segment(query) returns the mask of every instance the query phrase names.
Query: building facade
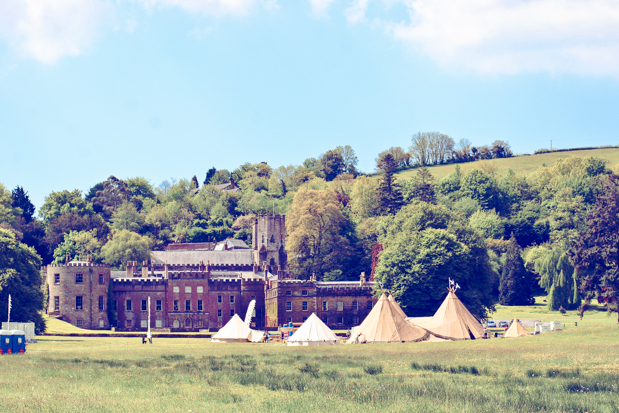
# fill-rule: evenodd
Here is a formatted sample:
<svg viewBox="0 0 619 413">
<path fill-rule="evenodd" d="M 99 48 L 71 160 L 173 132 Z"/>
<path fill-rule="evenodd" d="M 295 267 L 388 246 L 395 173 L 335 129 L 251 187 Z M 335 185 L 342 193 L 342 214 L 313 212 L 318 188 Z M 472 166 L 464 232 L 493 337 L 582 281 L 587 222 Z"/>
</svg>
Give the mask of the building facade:
<svg viewBox="0 0 619 413">
<path fill-rule="evenodd" d="M 109 266 L 85 261 L 68 261 L 64 264 L 54 264 L 41 268 L 49 289 L 48 314 L 56 316 L 76 326 L 88 329 L 108 329 L 112 326 L 121 331 L 142 331 L 148 328 L 148 300 L 150 296 L 151 329 L 155 331 L 187 331 L 216 330 L 225 325 L 236 313 L 244 319 L 251 300 L 257 301 L 252 316 L 252 327 L 257 329 L 274 328 L 288 322 L 303 322 L 313 311 L 331 328 L 347 328 L 359 324 L 370 311 L 374 302 L 373 293 L 374 282 L 366 282 L 364 273 L 358 282 L 319 282 L 313 278 L 307 281 L 291 279 L 287 270 L 285 247 L 285 217 L 280 215 L 258 217 L 254 223 L 252 249 L 232 248 L 216 251 L 205 248 L 172 248 L 165 251 L 153 252 L 151 262 L 128 262 L 125 271 L 111 271 Z"/>
</svg>

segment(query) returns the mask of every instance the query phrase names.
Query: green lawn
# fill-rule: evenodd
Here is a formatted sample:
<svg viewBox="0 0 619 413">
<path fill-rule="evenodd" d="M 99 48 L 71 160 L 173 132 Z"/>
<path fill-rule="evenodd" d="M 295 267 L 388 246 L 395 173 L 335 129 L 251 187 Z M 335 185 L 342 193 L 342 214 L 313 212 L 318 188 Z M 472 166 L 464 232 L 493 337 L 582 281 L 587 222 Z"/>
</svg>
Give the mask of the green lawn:
<svg viewBox="0 0 619 413">
<path fill-rule="evenodd" d="M 529 306 L 508 306 L 496 305 L 496 311 L 488 316 L 491 319 L 511 319 L 515 318 L 524 319 L 538 319 L 545 322 L 554 321 L 559 321 L 570 324 L 577 322 L 579 326 L 593 326 L 609 324 L 617 324 L 617 313 L 609 314 L 602 306 L 598 306 L 596 300 L 591 304 L 581 320 L 577 311 L 567 311 L 564 315 L 557 311 L 551 311 L 546 307 L 545 297 L 535 297 L 536 301 L 535 305 Z"/>
<path fill-rule="evenodd" d="M 584 321 L 563 331 L 515 339 L 497 339 L 455 342 L 348 345 L 296 348 L 279 343 L 261 344 L 217 344 L 201 338 L 156 338 L 152 345 L 142 344 L 140 338 L 108 337 L 40 337 L 38 343 L 28 345 L 26 355 L 0 356 L 0 411 L 39 412 L 89 411 L 100 412 L 202 412 L 221 411 L 244 412 L 347 412 L 360 409 L 365 412 L 594 412 L 619 412 L 619 331 L 615 316 L 609 318 L 601 311 L 585 315 Z M 556 315 L 540 306 L 499 308 L 492 317 L 557 319 Z"/>
<path fill-rule="evenodd" d="M 521 174 L 527 174 L 535 170 L 544 164 L 551 166 L 560 158 L 567 158 L 575 156 L 584 158 L 587 157 L 596 157 L 607 160 L 609 166 L 614 166 L 619 165 L 619 148 L 611 148 L 607 149 L 581 150 L 580 151 L 558 152 L 527 156 L 519 156 L 505 159 L 485 160 L 467 163 L 435 166 L 429 167 L 430 171 L 435 178 L 442 178 L 452 173 L 455 169 L 456 165 L 460 165 L 462 172 L 465 173 L 473 169 L 481 169 L 486 168 L 495 169 L 498 175 L 505 175 L 510 168 L 515 172 Z M 397 174 L 398 177 L 410 179 L 416 172 L 416 169 L 408 169 Z"/>
</svg>

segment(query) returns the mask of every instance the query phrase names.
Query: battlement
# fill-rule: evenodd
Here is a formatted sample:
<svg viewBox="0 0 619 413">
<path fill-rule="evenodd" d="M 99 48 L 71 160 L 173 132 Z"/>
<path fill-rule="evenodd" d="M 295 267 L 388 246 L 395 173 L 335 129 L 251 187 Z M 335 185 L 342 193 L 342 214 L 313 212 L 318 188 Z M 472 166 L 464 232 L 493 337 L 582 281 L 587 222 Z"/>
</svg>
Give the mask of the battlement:
<svg viewBox="0 0 619 413">
<path fill-rule="evenodd" d="M 46 266 L 41 266 L 41 270 L 44 271 L 49 267 L 50 268 L 55 268 L 78 267 L 92 267 L 105 268 L 109 269 L 110 267 L 109 265 L 100 263 L 88 262 L 68 262 L 70 263 L 58 264 L 49 264 Z"/>
<path fill-rule="evenodd" d="M 140 277 L 136 277 L 132 278 L 116 278 L 111 280 L 112 283 L 119 284 L 141 284 L 145 283 L 154 284 L 167 284 L 165 280 L 161 278 L 155 277 L 144 278 Z"/>
</svg>

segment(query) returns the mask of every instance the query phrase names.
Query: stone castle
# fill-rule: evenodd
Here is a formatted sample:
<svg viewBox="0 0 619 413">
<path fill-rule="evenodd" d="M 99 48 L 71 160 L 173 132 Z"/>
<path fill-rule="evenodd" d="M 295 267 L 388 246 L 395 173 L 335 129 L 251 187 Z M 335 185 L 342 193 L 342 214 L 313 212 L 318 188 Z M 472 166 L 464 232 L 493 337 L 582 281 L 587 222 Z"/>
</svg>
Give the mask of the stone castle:
<svg viewBox="0 0 619 413">
<path fill-rule="evenodd" d="M 237 312 L 244 319 L 250 301 L 257 300 L 252 320 L 252 327 L 260 329 L 275 328 L 289 322 L 301 323 L 314 312 L 331 328 L 347 328 L 359 324 L 369 312 L 376 301 L 373 297 L 374 281 L 366 281 L 363 272 L 357 282 L 321 282 L 312 277 L 308 280 L 291 279 L 287 270 L 285 215 L 261 215 L 256 218 L 253 227 L 251 249 L 241 240 L 228 240 L 215 246 L 211 243 L 172 245 L 165 251 L 153 251 L 150 262 L 128 262 L 125 271 L 111 271 L 110 266 L 86 261 L 68 261 L 64 264 L 51 264 L 41 269 L 49 289 L 48 314 L 59 317 L 75 326 L 87 329 L 109 329 L 113 327 L 122 331 L 145 331 L 148 326 L 148 298 L 150 297 L 151 331 L 185 331 L 218 330 Z"/>
</svg>

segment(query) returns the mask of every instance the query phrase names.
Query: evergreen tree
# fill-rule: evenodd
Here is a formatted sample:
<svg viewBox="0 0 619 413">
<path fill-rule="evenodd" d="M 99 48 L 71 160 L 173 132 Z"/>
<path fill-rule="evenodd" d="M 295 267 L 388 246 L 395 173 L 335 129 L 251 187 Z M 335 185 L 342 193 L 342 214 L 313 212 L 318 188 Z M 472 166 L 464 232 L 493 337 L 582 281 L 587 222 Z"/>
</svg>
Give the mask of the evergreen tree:
<svg viewBox="0 0 619 413">
<path fill-rule="evenodd" d="M 385 215 L 392 215 L 397 213 L 404 204 L 401 186 L 393 180 L 393 174 L 397 167 L 397 163 L 391 154 L 387 154 L 383 159 L 383 168 L 385 172 L 384 176 L 377 190 L 378 204 L 377 208 L 379 213 Z"/>
<path fill-rule="evenodd" d="M 26 224 L 32 221 L 35 211 L 35 207 L 30 200 L 28 195 L 26 191 L 24 191 L 23 187 L 18 186 L 12 191 L 12 195 L 13 203 L 12 201 L 13 208 L 21 208 L 22 212 L 21 216 Z"/>
<path fill-rule="evenodd" d="M 192 185 L 195 189 L 199 189 L 200 186 L 199 185 L 197 178 L 198 177 L 194 175 L 192 179 Z"/>
<path fill-rule="evenodd" d="M 215 167 L 212 167 L 207 171 L 205 179 L 203 183 L 204 185 L 208 185 L 213 177 L 217 171 Z"/>
<path fill-rule="evenodd" d="M 529 305 L 533 303 L 532 290 L 533 276 L 525 267 L 524 262 L 521 256 L 522 251 L 513 234 L 511 235 L 505 256 L 505 262 L 500 280 L 499 293 L 500 291 L 499 302 L 503 305 Z"/>
</svg>

